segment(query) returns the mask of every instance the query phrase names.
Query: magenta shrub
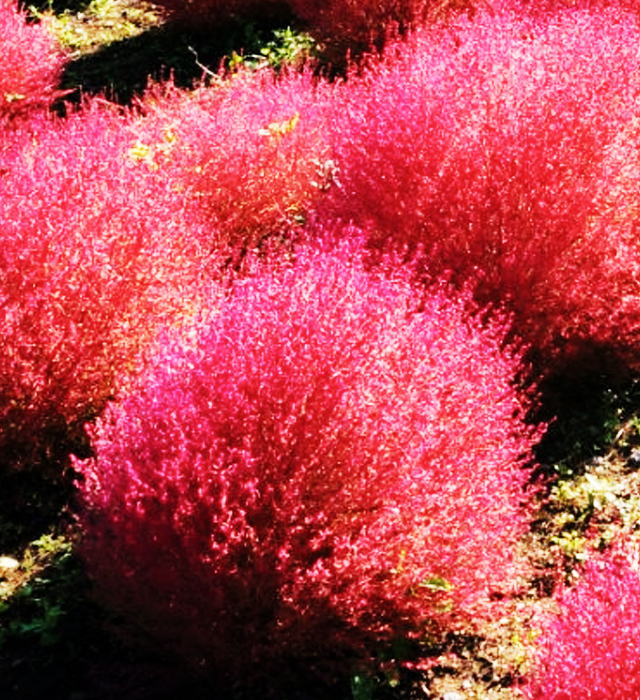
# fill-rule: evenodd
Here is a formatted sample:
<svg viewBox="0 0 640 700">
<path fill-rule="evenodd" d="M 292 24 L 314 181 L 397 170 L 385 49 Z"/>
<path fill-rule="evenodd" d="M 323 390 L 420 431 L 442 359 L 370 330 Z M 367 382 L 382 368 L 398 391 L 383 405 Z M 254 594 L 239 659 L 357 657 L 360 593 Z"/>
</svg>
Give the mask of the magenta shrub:
<svg viewBox="0 0 640 700">
<path fill-rule="evenodd" d="M 45 24 L 27 24 L 25 15 L 14 0 L 0 0 L 0 64 L 2 68 L 0 75 L 0 126 L 6 126 L 7 120 L 36 107 L 48 107 L 55 95 L 66 59 L 56 41 Z"/>
<path fill-rule="evenodd" d="M 144 177 L 130 152 L 134 139 L 127 131 L 128 120 L 115 111 L 95 105 L 63 121 L 40 115 L 17 131 L 0 133 L 0 325 L 2 329 L 2 352 L 0 356 L 0 461 L 4 467 L 33 465 L 54 456 L 50 451 L 65 448 L 66 435 L 99 413 L 116 389 L 118 376 L 130 370 L 139 349 L 153 337 L 153 328 L 171 321 L 171 312 L 188 304 L 190 279 L 198 259 L 197 246 L 181 231 L 179 201 L 168 185 L 153 172 Z"/>
<path fill-rule="evenodd" d="M 382 279 L 364 272 L 357 248 L 343 246 L 334 252 L 301 249 L 295 264 L 260 270 L 236 283 L 230 293 L 212 293 L 208 316 L 185 340 L 167 336 L 156 363 L 140 384 L 92 430 L 96 459 L 75 464 L 84 473 L 83 555 L 101 598 L 195 665 L 230 683 L 279 683 L 298 663 L 320 672 L 333 659 L 339 667 L 371 650 L 369 645 L 402 634 L 424 633 L 426 624 L 452 625 L 494 613 L 489 594 L 515 590 L 526 567 L 516 553 L 516 543 L 528 525 L 527 464 L 535 434 L 523 425 L 523 405 L 511 383 L 519 358 L 500 352 L 501 327 L 483 331 L 466 316 L 464 299 L 456 301 L 435 290 L 415 312 L 416 297 L 406 278 Z"/>
<path fill-rule="evenodd" d="M 301 20 L 306 22 L 313 36 L 327 47 L 329 56 L 339 62 L 348 51 L 353 57 L 374 47 L 381 48 L 386 40 L 398 32 L 405 34 L 422 26 L 441 22 L 464 12 L 473 12 L 474 6 L 478 4 L 473 0 L 401 0 L 289 0 L 292 8 Z"/>
<path fill-rule="evenodd" d="M 637 557 L 627 556 L 618 549 L 590 561 L 575 587 L 561 591 L 556 597 L 560 611 L 547 623 L 541 638 L 538 664 L 527 691 L 529 700 L 627 700 L 640 696 L 640 578 Z"/>
<path fill-rule="evenodd" d="M 167 87 L 150 91 L 141 106 L 146 116 L 138 124 L 137 151 L 141 170 L 155 169 L 172 182 L 172 186 L 182 196 L 190 216 L 189 222 L 211 233 L 207 243 L 213 251 L 225 252 L 235 259 L 250 250 L 294 238 L 312 209 L 334 185 L 334 165 L 330 156 L 327 111 L 333 87 L 322 81 L 317 81 L 307 72 L 282 74 L 277 80 L 271 68 L 254 72 L 242 71 L 228 78 L 221 76 L 214 86 L 187 93 Z"/>
<path fill-rule="evenodd" d="M 382 63 L 373 62 L 363 76 L 351 75 L 334 107 L 333 152 L 342 186 L 329 191 L 330 202 L 323 201 L 319 216 L 351 221 L 371 232 L 371 246 L 381 248 L 391 244 L 409 256 L 418 253 L 428 281 L 447 274 L 456 286 L 472 283 L 478 305 L 499 307 L 513 314 L 512 336 L 525 342 L 540 374 L 582 364 L 594 348 L 637 364 L 640 301 L 637 215 L 639 174 L 636 150 L 640 81 L 640 27 L 633 16 L 611 8 L 597 13 L 573 9 L 529 19 L 523 11 L 496 10 L 477 14 L 473 21 L 459 20 L 455 28 L 422 30 L 408 42 L 390 46 Z"/>
</svg>

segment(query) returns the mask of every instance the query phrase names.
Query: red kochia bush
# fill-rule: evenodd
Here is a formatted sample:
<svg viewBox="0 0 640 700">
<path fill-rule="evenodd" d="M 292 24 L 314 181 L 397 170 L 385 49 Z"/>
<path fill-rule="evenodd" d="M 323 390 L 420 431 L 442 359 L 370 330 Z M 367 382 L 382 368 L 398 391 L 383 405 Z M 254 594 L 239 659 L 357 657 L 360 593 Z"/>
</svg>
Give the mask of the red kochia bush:
<svg viewBox="0 0 640 700">
<path fill-rule="evenodd" d="M 404 34 L 421 26 L 444 20 L 464 11 L 471 11 L 477 3 L 473 0 L 398 0 L 290 0 L 290 4 L 297 15 L 308 24 L 310 30 L 316 39 L 326 45 L 329 50 L 329 55 L 338 60 L 344 56 L 346 52 L 357 54 L 367 51 L 374 45 L 380 48 L 389 34 L 399 31 Z"/>
<path fill-rule="evenodd" d="M 139 349 L 153 336 L 153 328 L 167 321 L 172 309 L 182 308 L 189 300 L 189 277 L 198 259 L 193 241 L 181 229 L 180 201 L 157 173 L 142 173 L 130 153 L 134 140 L 124 115 L 94 106 L 63 121 L 40 116 L 14 132 L 0 134 L 0 364 L 0 465 L 33 466 L 65 449 L 66 435 L 97 414 L 115 391 L 118 376 L 130 370 Z"/>
<path fill-rule="evenodd" d="M 2 68 L 0 75 L 0 126 L 8 118 L 36 106 L 49 106 L 58 85 L 66 58 L 45 24 L 27 24 L 25 16 L 13 0 L 0 0 L 0 64 Z"/>
<path fill-rule="evenodd" d="M 542 637 L 538 665 L 526 694 L 532 700 L 627 700 L 640 697 L 640 576 L 637 558 L 626 556 L 617 549 L 613 552 L 593 560 L 587 566 L 581 578 L 573 588 L 561 592 L 557 597 L 560 612 L 547 624 Z"/>
<path fill-rule="evenodd" d="M 525 466 L 534 437 L 522 424 L 523 408 L 511 381 L 519 359 L 499 351 L 501 328 L 485 331 L 467 320 L 462 304 L 435 290 L 415 313 L 414 293 L 406 280 L 371 277 L 361 266 L 357 252 L 343 248 L 334 253 L 301 250 L 297 263 L 274 272 L 258 271 L 213 303 L 209 316 L 184 343 L 166 340 L 155 367 L 146 374 L 140 388 L 111 409 L 93 432 L 96 459 L 76 465 L 84 474 L 84 558 L 103 598 L 194 664 L 204 663 L 216 677 L 233 682 L 276 682 L 298 661 L 320 669 L 323 660 L 366 652 L 370 641 L 419 632 L 428 621 L 445 625 L 490 613 L 489 593 L 514 590 L 524 566 L 515 553 L 516 542 L 526 526 Z"/>
<path fill-rule="evenodd" d="M 187 93 L 167 86 L 150 91 L 141 105 L 146 117 L 138 123 L 138 139 L 132 152 L 136 153 L 141 171 L 156 170 L 172 182 L 172 187 L 185 201 L 192 222 L 213 232 L 207 244 L 216 251 L 225 251 L 234 258 L 269 241 L 289 239 L 299 230 L 309 211 L 334 185 L 334 165 L 329 151 L 326 115 L 333 87 L 322 81 L 316 81 L 310 73 L 284 72 L 277 78 L 271 68 L 253 72 L 242 71 L 230 77 L 222 77 L 212 86 Z"/>
<path fill-rule="evenodd" d="M 513 313 L 513 336 L 524 339 L 540 372 L 580 365 L 593 348 L 608 348 L 628 362 L 637 363 L 640 304 L 638 230 L 639 170 L 637 152 L 640 75 L 640 29 L 634 16 L 611 9 L 596 14 L 576 9 L 534 19 L 506 10 L 478 14 L 472 22 L 460 21 L 453 30 L 424 30 L 408 42 L 389 47 L 386 59 L 344 85 L 342 103 L 335 101 L 334 154 L 342 187 L 330 190 L 331 206 L 324 202 L 321 214 L 351 220 L 370 231 L 373 246 L 394 245 L 420 254 L 426 278 L 435 279 L 447 271 L 455 285 L 474 284 L 474 295 L 480 306 L 504 307 Z"/>
</svg>

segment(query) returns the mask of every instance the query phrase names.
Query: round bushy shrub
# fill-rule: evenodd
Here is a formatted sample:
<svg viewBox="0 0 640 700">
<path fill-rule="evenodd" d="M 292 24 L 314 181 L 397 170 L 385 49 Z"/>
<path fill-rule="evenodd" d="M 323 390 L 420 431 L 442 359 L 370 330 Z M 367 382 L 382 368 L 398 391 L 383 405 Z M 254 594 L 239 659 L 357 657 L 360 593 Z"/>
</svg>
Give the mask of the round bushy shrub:
<svg viewBox="0 0 640 700">
<path fill-rule="evenodd" d="M 444 629 L 496 612 L 489 598 L 516 590 L 526 568 L 515 549 L 526 527 L 530 500 L 524 490 L 534 433 L 523 425 L 523 403 L 511 383 L 519 358 L 500 350 L 502 328 L 483 330 L 466 316 L 465 299 L 451 300 L 441 289 L 420 300 L 405 278 L 381 278 L 364 271 L 357 250 L 344 246 L 333 252 L 300 249 L 296 262 L 275 270 L 257 269 L 226 293 L 212 293 L 208 315 L 187 337 L 167 336 L 160 354 L 137 388 L 111 409 L 92 432 L 96 458 L 76 465 L 84 474 L 82 524 L 87 532 L 81 550 L 102 599 L 134 621 L 164 645 L 223 682 L 261 687 L 285 682 L 295 667 L 322 674 L 344 673 L 350 662 L 367 660 L 377 645 L 405 635 L 421 637 L 431 625 Z"/>
<path fill-rule="evenodd" d="M 637 556 L 616 548 L 611 552 L 593 559 L 586 567 L 577 583 L 571 588 L 562 590 L 555 596 L 560 611 L 547 622 L 541 638 L 538 663 L 527 691 L 529 700 L 627 700 L 640 696 L 640 575 Z"/>
<path fill-rule="evenodd" d="M 0 462 L 1 468 L 35 466 L 47 462 L 52 465 L 71 448 L 84 423 L 97 415 L 116 391 L 120 378 L 131 370 L 138 352 L 153 338 L 155 328 L 170 321 L 173 313 L 188 306 L 191 286 L 199 258 L 195 232 L 182 229 L 181 199 L 156 171 L 142 171 L 131 151 L 135 141 L 128 119 L 114 109 L 92 105 L 63 121 L 41 114 L 33 117 L 18 130 L 0 133 L 0 325 L 2 329 L 2 351 L 0 355 Z"/>
<path fill-rule="evenodd" d="M 410 41 L 389 45 L 385 59 L 347 81 L 334 105 L 333 153 L 342 187 L 330 189 L 318 215 L 351 221 L 371 232 L 371 246 L 381 248 L 391 245 L 422 260 L 422 275 L 429 281 L 446 274 L 456 286 L 471 284 L 478 305 L 502 308 L 513 316 L 512 336 L 525 342 L 537 375 L 567 371 L 591 374 L 604 357 L 636 365 L 640 324 L 640 262 L 638 236 L 639 169 L 636 149 L 640 85 L 640 28 L 634 15 L 612 8 L 594 12 L 581 8 L 531 16 L 516 7 L 478 13 L 472 22 L 460 19 L 454 27 L 420 31 Z"/>
<path fill-rule="evenodd" d="M 422 26 L 442 22 L 463 12 L 471 12 L 477 3 L 471 0 L 357 0 L 290 0 L 291 6 L 300 19 L 306 22 L 313 36 L 326 47 L 327 56 L 339 64 L 349 52 L 353 58 L 376 47 L 380 50 L 390 37 L 408 33 Z"/>
<path fill-rule="evenodd" d="M 220 76 L 212 86 L 185 93 L 166 85 L 150 91 L 141 104 L 145 117 L 137 122 L 138 138 L 131 153 L 136 154 L 141 172 L 152 170 L 161 172 L 183 199 L 189 224 L 209 232 L 206 243 L 213 250 L 236 262 L 249 251 L 292 240 L 301 229 L 311 211 L 335 184 L 335 168 L 329 148 L 327 108 L 331 101 L 332 87 L 324 81 L 316 81 L 309 72 L 282 72 L 278 78 L 270 67 L 253 72 L 242 70 L 231 76 Z"/>
<path fill-rule="evenodd" d="M 67 59 L 48 28 L 45 24 L 28 24 L 25 15 L 14 0 L 0 0 L 0 64 L 2 68 L 0 75 L 0 125 L 5 125 L 8 119 L 36 107 L 49 106 L 58 87 L 64 65 Z"/>
</svg>

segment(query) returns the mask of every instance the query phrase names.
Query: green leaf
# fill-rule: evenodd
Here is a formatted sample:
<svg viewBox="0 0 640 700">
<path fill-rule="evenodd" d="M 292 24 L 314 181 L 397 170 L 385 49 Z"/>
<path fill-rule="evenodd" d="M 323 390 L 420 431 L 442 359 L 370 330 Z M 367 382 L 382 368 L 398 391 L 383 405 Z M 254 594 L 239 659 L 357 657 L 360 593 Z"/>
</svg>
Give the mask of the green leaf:
<svg viewBox="0 0 640 700">
<path fill-rule="evenodd" d="M 438 590 L 449 591 L 453 589 L 454 587 L 450 582 L 445 579 L 441 577 L 436 576 L 425 579 L 418 584 L 419 587 L 428 588 L 432 590 Z"/>
</svg>

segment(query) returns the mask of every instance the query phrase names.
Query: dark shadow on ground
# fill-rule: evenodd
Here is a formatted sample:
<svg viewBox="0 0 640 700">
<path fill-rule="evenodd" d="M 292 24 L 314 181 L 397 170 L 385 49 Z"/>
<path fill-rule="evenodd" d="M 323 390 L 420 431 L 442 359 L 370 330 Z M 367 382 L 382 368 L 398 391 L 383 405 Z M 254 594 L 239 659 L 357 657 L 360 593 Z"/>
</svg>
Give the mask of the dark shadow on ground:
<svg viewBox="0 0 640 700">
<path fill-rule="evenodd" d="M 547 477 L 573 477 L 583 473 L 586 465 L 609 451 L 622 424 L 631 417 L 640 415 L 640 379 L 630 376 L 599 375 L 595 373 L 590 377 L 580 379 L 568 376 L 556 379 L 551 386 L 546 386 L 548 403 L 544 405 L 535 419 L 549 424 L 544 437 L 536 448 L 537 474 Z"/>
<path fill-rule="evenodd" d="M 70 91 L 65 97 L 65 101 L 78 102 L 82 97 L 100 94 L 120 104 L 129 104 L 134 97 L 143 93 L 150 80 L 158 82 L 172 78 L 179 87 L 190 87 L 211 73 L 217 73 L 225 58 L 234 54 L 249 56 L 259 53 L 259 49 L 273 39 L 273 31 L 291 26 L 293 22 L 281 20 L 277 24 L 265 25 L 246 20 L 241 23 L 233 22 L 199 34 L 191 33 L 168 24 L 152 28 L 135 37 L 115 42 L 96 52 L 71 61 L 67 66 L 63 76 L 61 90 Z"/>
</svg>

